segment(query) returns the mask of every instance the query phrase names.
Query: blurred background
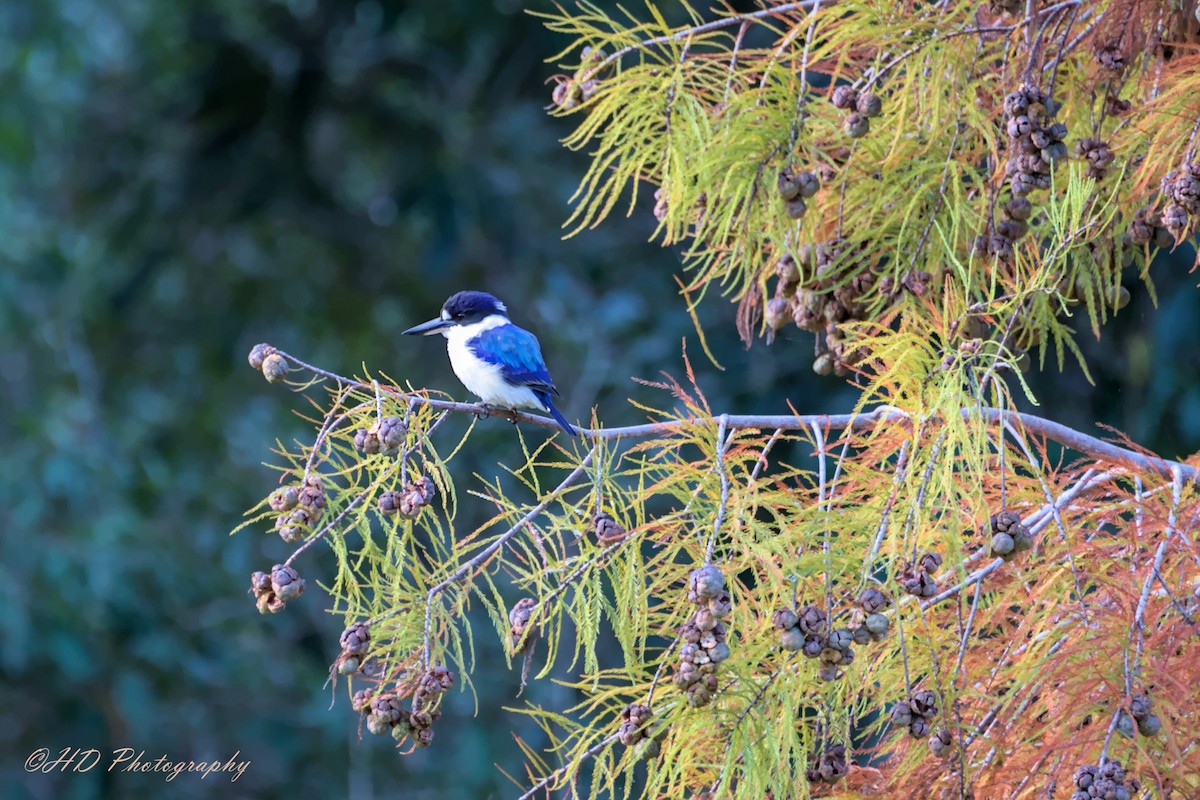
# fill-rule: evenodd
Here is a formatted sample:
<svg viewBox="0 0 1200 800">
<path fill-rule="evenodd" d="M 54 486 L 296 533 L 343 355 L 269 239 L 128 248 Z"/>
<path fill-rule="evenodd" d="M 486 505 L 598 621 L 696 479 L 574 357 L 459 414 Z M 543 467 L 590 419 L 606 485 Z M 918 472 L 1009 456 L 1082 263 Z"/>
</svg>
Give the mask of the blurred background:
<svg viewBox="0 0 1200 800">
<path fill-rule="evenodd" d="M 327 614 L 315 579 L 331 574 L 329 554 L 315 551 L 302 566 L 311 590 L 279 616 L 261 617 L 246 594 L 249 573 L 278 562 L 288 549 L 271 531 L 228 532 L 273 485 L 269 449 L 274 441 L 312 436 L 295 414 L 303 399 L 264 382 L 244 361 L 251 344 L 264 340 L 333 371 L 383 370 L 397 379 L 461 394 L 440 341 L 400 339 L 398 331 L 435 315 L 445 297 L 461 288 L 489 289 L 510 303 L 517 322 L 538 332 L 569 416 L 587 418 L 594 405 L 609 426 L 643 421 L 628 399 L 666 407 L 670 399 L 629 379 L 682 374 L 683 339 L 714 409 L 742 412 L 848 411 L 856 394 L 844 381 L 812 374 L 812 337 L 789 327 L 773 346 L 740 347 L 731 306 L 713 295 L 699 311 L 722 372 L 705 361 L 675 285 L 678 256 L 646 242 L 654 226 L 649 206 L 568 241 L 559 236 L 584 159 L 559 147 L 571 123 L 546 116 L 553 67 L 543 60 L 565 46 L 514 0 L 259 1 L 44 0 L 0 6 L 0 655 L 0 798 L 292 797 L 508 798 L 519 794 L 498 767 L 520 776 L 520 754 L 512 733 L 539 740 L 501 706 L 516 704 L 517 675 L 507 671 L 497 641 L 477 639 L 479 702 L 453 692 L 431 749 L 400 758 L 385 739 L 357 739 L 356 718 L 339 690 L 333 710 L 324 683 L 342 621 Z M 1096 387 L 1073 365 L 1035 378 L 1042 414 L 1086 430 L 1103 421 L 1169 457 L 1200 450 L 1200 349 L 1193 344 L 1200 307 L 1189 251 L 1155 266 L 1159 308 L 1132 282 L 1133 300 L 1097 341 L 1085 339 Z M 23 761 L 39 747 L 146 750 L 146 759 L 251 761 L 240 781 L 106 772 L 27 775 Z M 491 419 L 456 463 L 460 482 L 521 458 L 511 425 Z M 527 699 L 565 708 L 573 699 L 545 681 L 530 687 Z M 460 523 L 471 528 L 478 519 L 465 507 Z"/>
</svg>

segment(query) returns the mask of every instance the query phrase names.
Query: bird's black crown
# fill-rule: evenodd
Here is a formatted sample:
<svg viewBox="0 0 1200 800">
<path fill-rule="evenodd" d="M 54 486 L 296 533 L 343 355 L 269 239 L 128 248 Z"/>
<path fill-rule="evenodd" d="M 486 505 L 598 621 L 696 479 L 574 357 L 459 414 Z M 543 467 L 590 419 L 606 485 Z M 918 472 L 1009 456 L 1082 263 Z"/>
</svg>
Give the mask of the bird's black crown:
<svg viewBox="0 0 1200 800">
<path fill-rule="evenodd" d="M 475 291 L 462 291 L 453 295 L 442 305 L 443 318 L 461 324 L 469 324 L 483 319 L 493 314 L 507 315 L 506 306 L 494 296 L 485 292 Z"/>
</svg>

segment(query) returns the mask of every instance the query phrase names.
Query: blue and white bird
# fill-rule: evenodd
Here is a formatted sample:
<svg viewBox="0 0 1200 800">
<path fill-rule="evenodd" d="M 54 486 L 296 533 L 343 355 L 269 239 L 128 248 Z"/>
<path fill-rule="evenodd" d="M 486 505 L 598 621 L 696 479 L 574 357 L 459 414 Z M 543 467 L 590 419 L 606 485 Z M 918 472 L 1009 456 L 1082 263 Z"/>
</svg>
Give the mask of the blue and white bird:
<svg viewBox="0 0 1200 800">
<path fill-rule="evenodd" d="M 532 407 L 549 413 L 568 435 L 575 436 L 576 432 L 554 405 L 551 396 L 559 394 L 545 364 L 537 338 L 531 333 L 513 324 L 508 317 L 506 305 L 486 292 L 462 291 L 453 295 L 443 304 L 440 317 L 404 331 L 404 335 L 430 335 L 439 333 L 446 337 L 450 361 L 454 372 L 467 389 L 479 397 L 485 405 L 505 408 Z"/>
</svg>

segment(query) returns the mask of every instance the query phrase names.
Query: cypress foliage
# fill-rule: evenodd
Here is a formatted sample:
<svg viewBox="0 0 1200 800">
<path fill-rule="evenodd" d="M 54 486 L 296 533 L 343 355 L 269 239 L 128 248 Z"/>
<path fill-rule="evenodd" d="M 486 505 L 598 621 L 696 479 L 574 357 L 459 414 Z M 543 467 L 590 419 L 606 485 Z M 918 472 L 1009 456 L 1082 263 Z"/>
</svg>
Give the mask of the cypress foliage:
<svg viewBox="0 0 1200 800">
<path fill-rule="evenodd" d="M 815 370 L 849 376 L 862 388 L 854 414 L 742 417 L 711 409 L 690 378 L 662 383 L 674 411 L 647 409 L 648 425 L 606 430 L 597 419 L 581 440 L 551 439 L 526 451 L 517 491 L 456 474 L 448 465 L 460 443 L 437 434 L 446 414 L 479 410 L 379 379 L 343 377 L 272 350 L 294 370 L 267 375 L 303 391 L 324 384 L 314 442 L 279 449 L 282 490 L 251 511 L 246 526 L 275 527 L 299 545 L 285 566 L 318 541 L 334 549 L 338 572 L 322 583 L 348 627 L 337 663 L 371 732 L 394 735 L 401 747 L 430 745 L 443 692 L 471 684 L 473 638 L 492 634 L 508 642 L 513 667 L 533 682 L 566 665 L 583 700 L 574 709 L 522 707 L 552 742 L 548 753 L 530 746 L 521 796 L 797 798 L 816 796 L 964 797 L 1115 796 L 1196 797 L 1198 781 L 1200 567 L 1193 536 L 1200 510 L 1196 468 L 1016 412 L 1029 363 L 1083 361 L 1075 337 L 1097 334 L 1133 291 L 1153 292 L 1150 257 L 1192 236 L 1200 219 L 1200 66 L 1195 3 L 1128 0 L 1007 3 L 804 0 L 714 16 L 687 5 L 618 15 L 587 2 L 544 18 L 566 41 L 551 109 L 577 123 L 564 143 L 590 155 L 566 228 L 571 236 L 654 201 L 658 242 L 681 248 L 687 296 L 738 303 L 738 334 L 748 342 L 793 324 L 816 335 Z M 495 516 L 473 532 L 455 527 L 461 503 L 493 505 Z M 255 588 L 264 612 L 284 609 L 280 593 L 261 578 Z M 471 630 L 463 610 L 484 607 L 495 630 Z M 772 455 L 785 442 L 813 456 L 801 466 Z M 620 662 L 604 663 L 595 642 L 611 631 Z"/>
</svg>

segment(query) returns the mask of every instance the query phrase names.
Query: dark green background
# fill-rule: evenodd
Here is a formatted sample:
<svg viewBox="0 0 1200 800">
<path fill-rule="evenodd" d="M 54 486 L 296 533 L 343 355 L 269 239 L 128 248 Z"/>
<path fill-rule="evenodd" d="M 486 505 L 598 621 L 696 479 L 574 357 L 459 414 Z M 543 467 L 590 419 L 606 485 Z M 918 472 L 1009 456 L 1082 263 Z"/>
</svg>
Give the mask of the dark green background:
<svg viewBox="0 0 1200 800">
<path fill-rule="evenodd" d="M 571 123 L 546 116 L 551 68 L 543 59 L 563 46 L 512 0 L 426 0 L 417 2 L 44 0 L 0 5 L 0 704 L 0 798 L 62 798 L 183 796 L 476 798 L 516 796 L 495 765 L 520 773 L 514 718 L 499 710 L 515 700 L 516 682 L 490 635 L 479 638 L 478 714 L 469 694 L 451 694 L 432 749 L 401 759 L 386 740 L 356 741 L 355 715 L 321 687 L 341 629 L 314 583 L 332 571 L 320 549 L 300 563 L 311 590 L 279 616 L 259 617 L 246 593 L 249 572 L 278 562 L 288 549 L 270 532 L 226 533 L 273 484 L 263 462 L 273 441 L 310 435 L 294 415 L 300 399 L 266 383 L 244 363 L 250 345 L 265 340 L 329 369 L 354 373 L 362 363 L 406 381 L 458 392 L 439 341 L 400 339 L 398 331 L 435 314 L 445 296 L 461 288 L 491 289 L 511 304 L 516 320 L 539 333 L 570 417 L 586 417 L 594 404 L 609 425 L 642 421 L 626 397 L 665 406 L 669 398 L 631 382 L 667 370 L 681 377 L 684 336 L 713 408 L 741 412 L 846 411 L 855 394 L 841 381 L 811 374 L 811 337 L 791 329 L 772 347 L 741 348 L 733 331 L 733 307 L 714 295 L 700 313 L 725 372 L 706 364 L 676 291 L 677 257 L 646 242 L 654 223 L 648 208 L 565 242 L 559 228 L 585 161 L 557 144 Z M 1036 380 L 1045 415 L 1081 427 L 1103 420 L 1171 456 L 1200 447 L 1196 293 L 1184 259 L 1155 267 L 1162 303 L 1154 314 L 1144 291 L 1088 351 L 1099 382 L 1091 388 L 1074 367 Z M 177 760 L 241 757 L 252 762 L 241 781 L 108 773 L 28 775 L 22 763 L 38 747 L 131 748 Z M 491 419 L 457 465 L 460 481 L 521 457 L 510 425 Z M 531 700 L 565 708 L 573 699 L 546 680 L 528 691 Z"/>
</svg>

